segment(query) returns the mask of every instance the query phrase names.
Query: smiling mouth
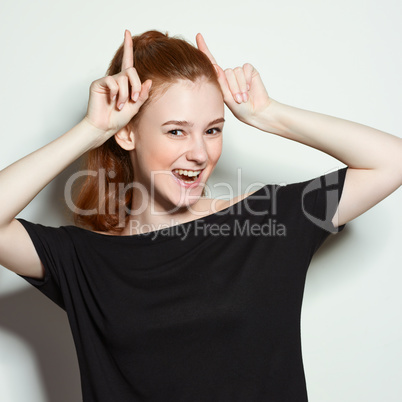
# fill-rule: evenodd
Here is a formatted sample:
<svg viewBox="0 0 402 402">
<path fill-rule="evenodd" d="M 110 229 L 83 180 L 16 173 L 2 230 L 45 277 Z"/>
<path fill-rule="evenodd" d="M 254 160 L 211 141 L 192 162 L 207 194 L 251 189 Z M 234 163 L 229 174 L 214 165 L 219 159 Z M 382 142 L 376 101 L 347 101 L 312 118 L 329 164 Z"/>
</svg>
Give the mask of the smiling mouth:
<svg viewBox="0 0 402 402">
<path fill-rule="evenodd" d="M 177 178 L 186 183 L 191 183 L 196 181 L 203 170 L 204 169 L 198 170 L 192 170 L 178 169 L 174 169 L 172 172 Z"/>
</svg>

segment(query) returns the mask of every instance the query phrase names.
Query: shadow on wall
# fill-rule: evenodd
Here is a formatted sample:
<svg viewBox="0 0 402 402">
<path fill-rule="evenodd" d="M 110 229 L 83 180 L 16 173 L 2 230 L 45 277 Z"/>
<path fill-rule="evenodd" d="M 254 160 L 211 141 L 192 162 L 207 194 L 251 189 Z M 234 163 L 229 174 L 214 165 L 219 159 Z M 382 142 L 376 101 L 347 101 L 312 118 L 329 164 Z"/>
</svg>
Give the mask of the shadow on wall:
<svg viewBox="0 0 402 402">
<path fill-rule="evenodd" d="M 65 311 L 49 300 L 35 288 L 29 288 L 20 292 L 14 293 L 0 298 L 0 328 L 4 328 L 9 333 L 26 342 L 35 355 L 39 371 L 38 376 L 42 381 L 46 398 L 43 402 L 55 401 L 60 402 L 82 401 L 80 384 L 79 369 L 73 340 Z M 20 383 L 23 387 L 24 379 L 17 377 L 15 381 Z"/>
<path fill-rule="evenodd" d="M 79 367 L 74 344 L 66 312 L 29 284 L 27 288 L 19 292 L 11 293 L 0 297 L 0 330 L 4 329 L 7 333 L 25 343 L 32 352 L 36 363 L 37 377 L 41 383 L 42 390 L 46 398 L 42 402 L 69 402 L 82 400 Z M 45 198 L 41 200 L 41 206 L 29 220 L 46 225 L 55 226 L 72 223 L 64 198 L 64 190 L 65 184 L 69 177 L 80 168 L 81 158 L 66 169 L 50 183 Z M 15 379 L 17 386 L 24 386 L 21 381 L 25 382 L 19 374 Z M 20 278 L 22 282 L 26 283 L 24 279 Z"/>
</svg>

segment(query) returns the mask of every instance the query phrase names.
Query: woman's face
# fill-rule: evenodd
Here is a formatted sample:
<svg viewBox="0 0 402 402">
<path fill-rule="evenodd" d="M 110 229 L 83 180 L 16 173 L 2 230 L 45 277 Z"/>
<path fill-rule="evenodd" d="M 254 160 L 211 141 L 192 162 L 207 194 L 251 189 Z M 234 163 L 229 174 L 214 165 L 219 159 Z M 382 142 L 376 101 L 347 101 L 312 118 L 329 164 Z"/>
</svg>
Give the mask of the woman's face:
<svg viewBox="0 0 402 402">
<path fill-rule="evenodd" d="M 155 203 L 156 210 L 174 210 L 178 207 L 193 205 L 200 198 L 205 184 L 210 176 L 217 163 L 222 151 L 222 133 L 224 122 L 224 104 L 221 92 L 215 85 L 205 80 L 201 80 L 195 83 L 188 80 L 182 80 L 171 85 L 165 93 L 151 102 L 144 111 L 137 124 L 134 134 L 134 148 L 131 154 L 134 172 L 134 181 L 143 185 L 146 189 L 151 200 Z M 138 190 L 134 188 L 134 198 L 137 198 Z M 136 202 L 138 211 L 138 197 Z"/>
</svg>

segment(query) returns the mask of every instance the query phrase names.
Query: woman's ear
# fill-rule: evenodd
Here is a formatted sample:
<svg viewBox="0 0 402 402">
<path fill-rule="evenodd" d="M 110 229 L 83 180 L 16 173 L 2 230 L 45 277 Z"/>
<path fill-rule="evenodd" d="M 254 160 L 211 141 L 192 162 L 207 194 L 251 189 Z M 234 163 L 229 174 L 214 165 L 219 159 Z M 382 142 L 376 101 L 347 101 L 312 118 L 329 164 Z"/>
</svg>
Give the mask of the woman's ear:
<svg viewBox="0 0 402 402">
<path fill-rule="evenodd" d="M 130 124 L 129 124 L 124 127 L 114 134 L 115 139 L 119 146 L 128 151 L 133 150 L 135 147 L 135 135 L 133 129 Z"/>
</svg>

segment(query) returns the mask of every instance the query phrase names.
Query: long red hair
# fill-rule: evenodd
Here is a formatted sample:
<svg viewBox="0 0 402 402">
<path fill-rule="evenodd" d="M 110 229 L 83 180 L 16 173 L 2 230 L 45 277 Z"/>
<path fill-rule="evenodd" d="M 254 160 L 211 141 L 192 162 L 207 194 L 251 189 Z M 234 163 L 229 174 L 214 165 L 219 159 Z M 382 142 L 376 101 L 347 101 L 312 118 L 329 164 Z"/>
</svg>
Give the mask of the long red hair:
<svg viewBox="0 0 402 402">
<path fill-rule="evenodd" d="M 86 227 L 96 231 L 113 232 L 121 232 L 125 226 L 125 222 L 132 204 L 132 194 L 133 170 L 128 151 L 121 148 L 113 136 L 99 147 L 88 152 L 84 161 L 83 168 L 91 172 L 83 181 L 77 183 L 79 187 L 74 189 L 75 195 L 75 209 L 73 216 L 76 225 Z M 137 36 L 133 36 L 133 46 L 134 66 L 142 83 L 148 79 L 152 79 L 152 87 L 148 100 L 144 103 L 139 112 L 130 123 L 134 124 L 140 118 L 143 111 L 155 95 L 160 93 L 170 85 L 181 79 L 186 79 L 194 82 L 201 78 L 205 78 L 219 87 L 215 69 L 206 55 L 187 41 L 177 37 L 171 37 L 159 31 L 151 30 Z M 115 54 L 108 67 L 106 75 L 114 75 L 121 71 L 123 48 L 123 43 Z M 122 194 L 118 189 L 123 185 L 130 189 Z M 85 213 L 85 211 L 97 211 L 94 213 Z M 124 215 L 122 220 L 122 210 Z"/>
</svg>

